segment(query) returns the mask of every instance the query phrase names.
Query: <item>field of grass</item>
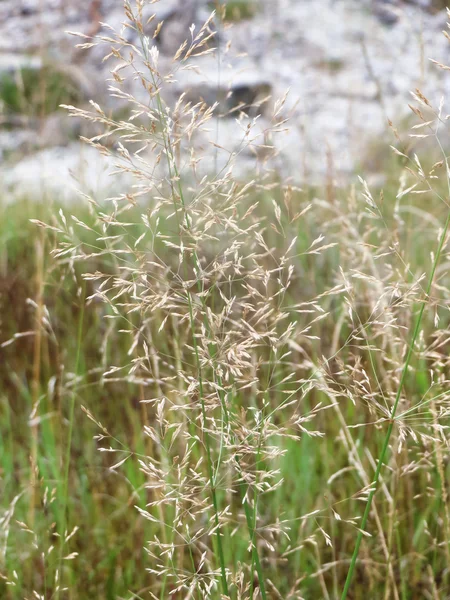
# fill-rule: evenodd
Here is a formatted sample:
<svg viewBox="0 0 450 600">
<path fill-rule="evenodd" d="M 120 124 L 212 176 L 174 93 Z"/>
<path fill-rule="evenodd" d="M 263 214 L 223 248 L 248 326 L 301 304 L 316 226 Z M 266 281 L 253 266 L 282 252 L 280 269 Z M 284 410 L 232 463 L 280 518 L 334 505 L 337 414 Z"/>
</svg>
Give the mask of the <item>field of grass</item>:
<svg viewBox="0 0 450 600">
<path fill-rule="evenodd" d="M 338 190 L 331 180 L 316 188 L 295 189 L 270 178 L 247 182 L 235 181 L 229 171 L 202 179 L 178 154 L 195 127 L 202 127 L 213 115 L 206 107 L 179 104 L 170 119 L 157 89 L 166 82 L 157 71 L 156 59 L 144 44 L 139 48 L 150 75 L 139 74 L 149 94 L 149 106 L 134 102 L 135 121 L 116 122 L 94 105 L 91 114 L 68 110 L 108 129 L 108 138 L 90 140 L 108 154 L 114 144 L 123 159 L 121 168 L 136 180 L 128 195 L 100 204 L 94 198 L 74 206 L 60 206 L 56 197 L 43 206 L 23 198 L 0 207 L 0 599 L 226 599 L 441 599 L 450 598 L 449 429 L 449 167 L 445 152 L 447 120 L 418 93 L 413 132 L 428 138 L 391 137 L 396 150 L 385 148 L 385 188 L 372 190 L 358 178 Z M 205 50 L 208 28 L 191 47 L 182 48 L 179 58 Z M 145 143 L 157 157 L 156 166 L 133 152 Z M 129 12 L 128 18 L 139 33 L 139 15 Z M 273 128 L 280 125 L 276 105 Z"/>
</svg>

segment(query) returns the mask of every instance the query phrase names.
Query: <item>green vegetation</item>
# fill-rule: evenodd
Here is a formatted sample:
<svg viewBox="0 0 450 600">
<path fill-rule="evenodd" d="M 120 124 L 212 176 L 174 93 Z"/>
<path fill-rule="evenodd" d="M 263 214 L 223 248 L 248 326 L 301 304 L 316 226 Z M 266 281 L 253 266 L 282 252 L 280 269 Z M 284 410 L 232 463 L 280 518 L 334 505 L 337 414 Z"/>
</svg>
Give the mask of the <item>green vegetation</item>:
<svg viewBox="0 0 450 600">
<path fill-rule="evenodd" d="M 2 348 L 0 440 L 1 493 L 5 507 L 12 506 L 4 573 L 18 572 L 14 587 L 0 583 L 1 598 L 22 598 L 31 588 L 51 591 L 58 562 L 58 531 L 64 519 L 64 465 L 72 396 L 75 400 L 67 511 L 68 531 L 80 527 L 63 552 L 79 555 L 63 563 L 65 583 L 72 591 L 70 597 L 85 600 L 94 597 L 117 598 L 159 587 L 159 577 L 147 571 L 154 561 L 141 550 L 156 526 L 144 520 L 132 505 L 145 509 L 151 491 L 145 491 L 146 475 L 139 469 L 138 457 L 152 450 L 142 433 L 143 423 L 151 423 L 156 415 L 139 401 L 150 394 L 148 388 L 113 375 L 103 378 L 105 366 L 129 364 L 129 345 L 108 316 L 109 310 L 101 303 L 92 300 L 82 312 L 83 297 L 95 294 L 96 284 L 81 279 L 81 271 L 69 263 L 59 265 L 48 255 L 56 243 L 56 232 L 43 230 L 28 221 L 34 214 L 60 228 L 56 209 L 21 202 L 2 211 L 0 238 L 2 242 L 0 292 L 2 321 L 1 343 L 22 331 L 31 333 Z M 359 484 L 358 468 L 370 469 L 367 459 L 379 453 L 383 432 L 379 426 L 351 430 L 352 425 L 373 421 L 372 407 L 341 400 L 338 407 L 317 415 L 313 427 L 325 434 L 324 439 L 308 436 L 276 442 L 284 453 L 279 465 L 285 483 L 259 503 L 264 522 L 274 522 L 279 518 L 295 524 L 297 517 L 319 510 L 319 515 L 290 529 L 290 541 L 281 542 L 287 557 L 283 562 L 283 579 L 277 578 L 278 563 L 263 562 L 265 574 L 287 598 L 289 588 L 282 583 L 302 579 L 300 589 L 320 598 L 324 584 L 335 598 L 346 572 L 345 558 L 355 535 L 354 527 L 341 522 L 353 518 L 360 503 L 350 500 Z M 446 557 L 430 540 L 446 533 L 440 526 L 442 502 L 439 468 L 419 470 L 411 477 L 400 476 L 412 459 L 422 461 L 423 450 L 413 445 L 397 457 L 392 483 L 396 500 L 394 521 L 389 496 L 378 499 L 377 510 L 381 527 L 392 535 L 389 549 L 395 584 L 407 590 L 402 597 L 413 598 L 416 589 L 427 589 L 430 581 L 428 566 L 431 560 L 434 572 L 445 578 Z M 344 244 L 316 262 L 306 255 L 295 260 L 296 280 L 286 302 L 299 304 L 323 292 L 340 265 L 346 267 L 347 251 Z M 303 353 L 328 356 L 338 344 L 344 346 L 350 330 L 343 317 L 346 305 L 331 297 L 324 307 L 332 311 L 334 324 L 324 319 L 312 329 L 319 342 L 303 340 L 297 361 L 303 362 Z M 300 255 L 319 230 L 319 223 L 329 221 L 329 239 L 343 235 L 331 216 L 338 209 L 351 220 L 352 192 L 336 191 L 333 207 L 319 209 L 303 224 L 296 226 Z M 377 576 L 386 554 L 376 537 L 363 539 L 364 553 L 371 557 L 367 573 L 359 566 L 352 587 L 356 596 L 367 590 L 367 576 L 371 576 L 370 591 L 374 598 L 383 593 L 387 582 Z M 402 243 L 411 248 L 411 272 L 420 273 L 426 266 L 428 252 L 433 246 L 433 236 L 422 231 L 420 248 L 413 243 L 414 232 L 420 230 L 423 220 L 410 203 L 411 213 Z M 93 437 L 100 432 L 80 407 L 84 405 L 113 437 L 111 448 L 126 448 L 138 455 L 130 457 L 119 469 L 110 469 L 119 460 L 115 454 L 98 452 Z M 430 384 L 426 363 L 417 363 L 406 384 L 412 406 L 426 396 Z M 379 362 L 378 354 L 360 346 L 356 351 L 343 348 L 338 363 L 353 365 L 357 356 L 370 379 L 377 377 L 373 361 Z M 239 534 L 225 545 L 226 564 L 246 562 L 246 541 Z M 114 261 L 109 253 L 89 259 L 84 272 L 115 273 Z M 79 241 L 101 253 L 108 247 L 94 242 L 94 234 L 72 222 Z M 157 343 L 169 355 L 175 339 L 182 345 L 182 333 L 170 326 Z M 320 402 L 327 403 L 327 386 L 311 392 L 302 410 L 306 413 Z M 256 217 L 263 219 L 272 211 L 268 195 L 261 195 Z M 278 385 L 271 402 L 275 408 L 291 388 L 288 383 Z M 394 227 L 393 192 L 386 190 L 387 223 Z M 296 192 L 289 200 L 291 206 L 307 206 L 310 193 Z M 77 211 L 76 218 L 93 228 L 96 219 L 87 212 Z M 126 233 L 135 240 L 145 231 L 145 225 L 136 225 Z M 429 205 L 429 214 L 441 219 L 440 202 Z M 318 524 L 331 536 L 332 548 L 317 533 Z M 433 335 L 432 315 L 426 315 L 426 331 Z M 338 485 L 326 484 L 343 468 Z M 358 295 L 362 299 L 372 286 L 363 284 Z M 318 578 L 316 573 L 320 565 L 332 565 Z M 358 318 L 370 312 L 363 301 Z M 290 420 L 288 408 L 276 420 Z M 273 247 L 279 237 L 274 231 L 269 238 Z M 29 459 L 36 456 L 36 475 Z M 233 500 L 233 511 L 239 508 L 239 498 Z M 134 222 L 133 213 L 127 212 L 127 221 Z M 358 241 L 349 239 L 348 252 L 353 245 Z M 302 547 L 291 555 L 288 548 Z M 334 510 L 343 521 L 335 521 Z M 312 196 L 323 196 L 319 189 Z"/>
<path fill-rule="evenodd" d="M 6 73 L 0 77 L 0 103 L 6 113 L 18 113 L 32 117 L 44 116 L 56 111 L 62 103 L 78 103 L 81 98 L 79 91 L 74 83 L 66 73 L 50 64 L 46 64 L 41 68 L 25 67 L 13 73 Z"/>
<path fill-rule="evenodd" d="M 109 133 L 91 140 L 104 154 L 120 151 L 120 170 L 135 180 L 126 193 L 103 203 L 91 197 L 84 207 L 37 206 L 20 199 L 0 211 L 0 599 L 37 598 L 64 600 L 168 598 L 253 600 L 308 598 L 446 598 L 450 584 L 450 513 L 448 505 L 449 327 L 450 274 L 448 269 L 449 163 L 441 141 L 447 120 L 417 91 L 414 112 L 415 138 L 397 136 L 386 164 L 384 189 L 370 190 L 365 180 L 337 189 L 331 176 L 322 187 L 297 189 L 265 176 L 247 183 L 232 178 L 233 153 L 221 172 L 199 177 L 194 147 L 188 165 L 180 153 L 197 129 L 211 126 L 212 107 L 178 102 L 175 119 L 159 92 L 172 78 L 158 74 L 156 60 L 144 43 L 130 55 L 128 42 L 117 38 L 114 53 L 124 64 L 142 52 L 149 69 L 128 69 L 150 93 L 148 106 L 127 96 L 134 111 L 127 124 L 108 115 L 96 104 L 92 113 L 68 106 L 71 117 L 83 117 Z M 193 40 L 188 52 L 200 53 L 209 38 L 206 26 Z M 283 127 L 281 103 L 274 105 L 274 128 Z M 251 119 L 241 145 L 252 144 Z M 135 29 L 142 32 L 142 23 L 130 12 Z M 428 160 L 420 162 L 421 143 Z M 271 139 L 266 131 L 263 150 Z"/>
<path fill-rule="evenodd" d="M 257 2 L 254 0 L 216 0 L 210 2 L 210 7 L 216 9 L 221 14 L 224 21 L 238 21 L 250 18 L 256 14 L 257 8 Z"/>
<path fill-rule="evenodd" d="M 79 590 L 80 598 L 115 598 L 137 582 L 137 569 L 146 577 L 142 550 L 144 529 L 133 511 L 124 510 L 132 503 L 137 504 L 142 496 L 143 476 L 131 461 L 120 475 L 108 469 L 109 461 L 99 454 L 92 439 L 97 430 L 80 410 L 80 404 L 94 411 L 106 426 L 115 426 L 119 418 L 124 427 L 121 433 L 137 451 L 143 450 L 137 392 L 126 385 L 110 385 L 99 383 L 102 360 L 124 361 L 127 349 L 108 345 L 103 349 L 98 347 L 99 336 L 107 328 L 98 305 L 86 308 L 83 318 L 79 275 L 68 268 L 58 269 L 47 254 L 55 242 L 29 222 L 29 216 L 37 214 L 50 216 L 47 208 L 19 203 L 2 213 L 0 296 L 2 315 L 1 332 L 2 342 L 19 332 L 30 332 L 2 350 L 0 389 L 1 403 L 0 450 L 2 507 L 8 506 L 19 494 L 10 526 L 6 559 L 1 572 L 18 570 L 18 578 L 13 588 L 0 581 L 0 598 L 22 598 L 29 589 L 45 589 L 54 578 L 58 562 L 57 533 L 63 518 L 63 473 L 71 394 L 76 393 L 75 427 L 72 448 L 68 511 L 70 528 L 82 523 L 83 536 L 74 536 L 71 551 L 80 551 L 80 559 L 64 562 L 67 581 Z M 79 327 L 82 331 L 79 367 L 80 382 L 75 392 L 70 374 L 75 371 Z M 36 318 L 47 319 L 41 310 L 45 304 L 50 320 L 40 325 Z M 29 523 L 35 531 L 33 535 L 16 521 Z M 37 472 L 35 477 L 30 460 L 35 455 Z M 56 542 L 57 548 L 42 558 Z M 32 425 L 32 411 L 38 423 Z"/>
</svg>

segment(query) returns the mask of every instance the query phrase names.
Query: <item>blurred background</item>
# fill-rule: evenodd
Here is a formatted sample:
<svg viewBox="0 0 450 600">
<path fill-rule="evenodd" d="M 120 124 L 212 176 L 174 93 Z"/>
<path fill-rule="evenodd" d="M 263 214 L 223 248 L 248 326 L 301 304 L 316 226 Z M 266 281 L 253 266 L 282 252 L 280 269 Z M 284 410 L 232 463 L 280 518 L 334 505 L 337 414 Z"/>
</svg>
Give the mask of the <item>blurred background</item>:
<svg viewBox="0 0 450 600">
<path fill-rule="evenodd" d="M 273 166 L 285 177 L 308 184 L 320 181 L 324 174 L 343 184 L 350 173 L 360 170 L 375 177 L 382 172 L 385 142 L 392 139 L 388 119 L 400 128 L 409 116 L 410 91 L 422 87 L 426 80 L 426 94 L 435 105 L 450 86 L 448 79 L 428 59 L 446 62 L 449 47 L 441 31 L 446 28 L 446 0 L 230 0 L 215 43 L 220 48 L 219 57 L 198 58 L 199 71 L 182 72 L 172 88 L 174 98 L 183 92 L 210 102 L 222 97 L 219 144 L 228 148 L 240 137 L 236 133 L 236 106 L 262 101 L 261 128 L 264 124 L 264 99 L 281 97 L 290 90 L 282 117 L 289 118 L 289 130 L 277 136 L 276 144 L 279 154 Z M 78 140 L 80 133 L 89 134 L 76 119 L 68 119 L 59 104 L 85 105 L 91 98 L 99 102 L 115 116 L 127 114 L 127 100 L 112 99 L 107 93 L 110 62 L 101 62 L 107 50 L 102 46 L 87 50 L 74 48 L 81 41 L 66 32 L 75 31 L 90 36 L 107 34 L 105 22 L 120 31 L 124 11 L 120 0 L 0 0 L 0 194 L 9 201 L 17 195 L 40 198 L 56 193 L 61 201 L 76 197 L 73 190 L 78 186 L 97 194 L 108 194 L 109 181 L 104 163 Z M 148 26 L 148 33 L 153 34 L 158 20 L 166 23 L 157 40 L 162 71 L 170 63 L 190 23 L 201 26 L 215 6 L 212 0 L 165 0 L 147 7 L 159 17 Z M 244 171 L 252 170 L 254 157 L 248 154 L 240 164 Z M 194 144 L 204 143 L 196 137 Z"/>
</svg>

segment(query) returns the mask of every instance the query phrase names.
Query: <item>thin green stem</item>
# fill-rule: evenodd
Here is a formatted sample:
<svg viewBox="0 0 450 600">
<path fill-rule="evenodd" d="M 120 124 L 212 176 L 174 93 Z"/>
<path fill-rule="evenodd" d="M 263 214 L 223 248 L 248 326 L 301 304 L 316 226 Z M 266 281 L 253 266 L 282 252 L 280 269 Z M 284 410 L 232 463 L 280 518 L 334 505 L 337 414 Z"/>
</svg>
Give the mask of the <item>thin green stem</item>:
<svg viewBox="0 0 450 600">
<path fill-rule="evenodd" d="M 442 251 L 446 238 L 450 223 L 450 212 L 448 212 L 445 224 L 439 240 L 438 249 L 434 259 L 431 272 L 428 281 L 425 296 L 421 303 L 408 349 L 398 388 L 390 416 L 389 426 L 388 426 L 369 495 L 366 505 L 351 561 L 341 597 L 341 600 L 346 600 L 352 581 L 364 532 L 369 516 L 373 499 L 378 487 L 381 471 L 388 455 L 389 444 L 393 429 L 397 410 L 408 372 L 415 344 L 419 335 L 425 309 L 432 286 L 437 267 L 439 263 Z"/>
<path fill-rule="evenodd" d="M 59 579 L 55 599 L 58 600 L 60 591 L 62 588 L 63 578 L 62 567 L 65 539 L 68 517 L 67 519 L 68 503 L 70 462 L 73 432 L 76 390 L 76 380 L 79 374 L 84 320 L 85 308 L 85 299 L 86 293 L 85 284 L 83 281 L 82 288 L 82 292 L 80 296 L 81 302 L 80 313 L 78 325 L 76 354 L 75 365 L 75 381 L 70 400 L 69 413 L 69 425 L 64 469 L 63 492 L 62 520 L 60 531 L 60 548 L 58 562 Z"/>
<path fill-rule="evenodd" d="M 258 551 L 256 545 L 256 530 L 253 524 L 254 520 L 254 513 L 256 516 L 256 506 L 254 512 L 250 507 L 248 499 L 243 502 L 246 519 L 251 539 L 252 549 L 252 567 L 254 564 L 258 576 L 260 592 L 263 600 L 267 600 L 267 596 L 265 588 L 263 573 Z M 253 573 L 251 573 L 251 577 L 253 577 Z"/>
</svg>

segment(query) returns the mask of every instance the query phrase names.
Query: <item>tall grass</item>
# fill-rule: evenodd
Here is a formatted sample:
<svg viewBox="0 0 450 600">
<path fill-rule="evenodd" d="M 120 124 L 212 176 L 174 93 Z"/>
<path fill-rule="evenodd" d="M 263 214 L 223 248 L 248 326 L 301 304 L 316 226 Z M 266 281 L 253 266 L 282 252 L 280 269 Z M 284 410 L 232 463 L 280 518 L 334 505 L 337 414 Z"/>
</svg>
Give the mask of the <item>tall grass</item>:
<svg viewBox="0 0 450 600">
<path fill-rule="evenodd" d="M 6 598 L 231 598 L 236 599 L 372 597 L 377 598 L 446 598 L 448 591 L 448 356 L 448 166 L 441 133 L 447 125 L 442 105 L 437 111 L 419 90 L 415 94 L 417 124 L 406 144 L 397 132 L 391 162 L 394 177 L 383 191 L 371 191 L 365 181 L 341 191 L 325 181 L 323 192 L 280 183 L 270 170 L 275 138 L 287 125 L 283 100 L 274 103 L 265 128 L 243 106 L 237 114 L 243 142 L 224 159 L 215 137 L 221 106 L 188 102 L 183 94 L 171 103 L 171 88 L 180 70 L 189 70 L 193 60 L 215 51 L 215 13 L 176 50 L 170 73 L 160 60 L 155 39 L 147 38 L 144 2 L 124 2 L 124 29 L 82 41 L 83 48 L 104 44 L 112 64 L 111 94 L 129 103 L 129 118 L 117 121 L 93 102 L 90 108 L 66 107 L 72 117 L 88 120 L 94 133 L 84 141 L 115 159 L 117 172 L 130 182 L 127 192 L 103 202 L 87 196 L 86 207 L 72 212 L 50 208 L 49 214 L 33 221 L 40 233 L 31 234 L 12 207 L 5 213 L 1 284 L 4 307 L 0 455 L 4 504 L 0 522 L 0 594 Z M 235 174 L 240 155 L 249 150 L 255 154 L 254 177 L 243 182 Z M 409 141 L 426 144 L 427 158 L 421 162 Z M 32 236 L 39 240 L 37 281 L 32 278 L 35 263 Z M 15 312 L 29 298 L 29 312 Z M 206 160 L 217 165 L 215 171 L 202 168 Z"/>
</svg>

